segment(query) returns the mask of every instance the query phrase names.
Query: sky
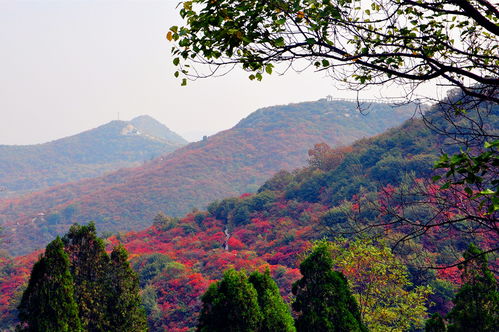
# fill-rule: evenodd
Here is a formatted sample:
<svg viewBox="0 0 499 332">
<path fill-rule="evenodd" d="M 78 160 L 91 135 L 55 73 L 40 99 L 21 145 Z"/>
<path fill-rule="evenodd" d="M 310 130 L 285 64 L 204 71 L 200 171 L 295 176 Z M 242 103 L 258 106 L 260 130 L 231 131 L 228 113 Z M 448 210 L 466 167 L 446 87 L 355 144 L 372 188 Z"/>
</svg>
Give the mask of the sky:
<svg viewBox="0 0 499 332">
<path fill-rule="evenodd" d="M 333 80 L 323 74 L 310 71 L 299 73 L 289 72 L 284 76 L 265 77 L 262 82 L 250 81 L 246 72 L 237 69 L 222 77 L 198 80 L 183 87 L 173 75 L 175 70 L 170 53 L 171 45 L 165 37 L 170 26 L 182 24 L 175 8 L 179 0 L 147 1 L 61 0 L 57 1 L 47 0 L 32 1 L 0 0 L 0 144 L 37 144 L 72 135 L 117 119 L 128 120 L 147 113 L 190 141 L 230 128 L 250 113 L 262 107 L 321 99 L 329 95 L 355 98 L 355 92 L 338 90 Z M 363 97 L 370 98 L 378 96 L 376 91 L 364 93 Z"/>
</svg>

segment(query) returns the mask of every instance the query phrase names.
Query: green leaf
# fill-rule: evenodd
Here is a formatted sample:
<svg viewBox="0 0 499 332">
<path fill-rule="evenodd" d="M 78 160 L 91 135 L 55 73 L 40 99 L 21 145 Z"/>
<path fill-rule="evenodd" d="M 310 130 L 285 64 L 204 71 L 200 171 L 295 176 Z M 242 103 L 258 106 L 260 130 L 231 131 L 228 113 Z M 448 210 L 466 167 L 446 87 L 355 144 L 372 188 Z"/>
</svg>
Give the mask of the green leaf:
<svg viewBox="0 0 499 332">
<path fill-rule="evenodd" d="M 490 142 L 486 142 L 484 143 L 484 147 L 487 148 L 499 147 L 499 140 L 495 140 L 497 141 Z"/>
<path fill-rule="evenodd" d="M 316 40 L 313 38 L 307 38 L 306 40 L 307 44 L 312 45 L 316 44 Z"/>
<path fill-rule="evenodd" d="M 266 73 L 270 75 L 271 73 L 272 75 L 272 71 L 273 65 L 271 64 L 267 64 L 265 67 L 265 69 Z"/>
<path fill-rule="evenodd" d="M 284 38 L 283 37 L 279 37 L 274 40 L 274 45 L 277 47 L 281 47 L 285 46 Z"/>
<path fill-rule="evenodd" d="M 440 176 L 436 175 L 438 176 L 433 176 L 432 179 L 433 182 L 435 182 L 441 179 L 441 176 Z"/>
<path fill-rule="evenodd" d="M 496 193 L 496 192 L 490 189 L 488 189 L 481 191 L 480 194 L 485 195 L 495 195 Z"/>
<path fill-rule="evenodd" d="M 286 21 L 286 20 L 285 18 L 281 18 L 275 21 L 275 23 L 279 25 L 283 25 Z"/>
<path fill-rule="evenodd" d="M 450 182 L 446 182 L 445 184 L 440 187 L 440 189 L 444 190 L 442 189 L 448 189 L 450 186 Z"/>
</svg>

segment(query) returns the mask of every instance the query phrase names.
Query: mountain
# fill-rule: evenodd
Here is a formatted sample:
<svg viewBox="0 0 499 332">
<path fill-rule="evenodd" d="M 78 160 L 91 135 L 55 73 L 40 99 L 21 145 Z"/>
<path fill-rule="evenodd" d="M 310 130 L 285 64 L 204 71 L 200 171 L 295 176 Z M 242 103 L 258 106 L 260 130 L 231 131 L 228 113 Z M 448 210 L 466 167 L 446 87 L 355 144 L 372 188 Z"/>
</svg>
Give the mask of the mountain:
<svg viewBox="0 0 499 332">
<path fill-rule="evenodd" d="M 130 123 L 142 133 L 152 138 L 158 138 L 164 141 L 173 146 L 174 145 L 178 146 L 180 145 L 184 145 L 188 143 L 184 138 L 172 131 L 162 124 L 150 116 L 146 115 L 141 115 L 131 120 Z"/>
<path fill-rule="evenodd" d="M 35 145 L 17 146 L 0 145 L 0 197 L 13 196 L 35 191 L 59 184 L 102 175 L 107 172 L 126 167 L 136 166 L 143 162 L 172 151 L 186 144 L 185 140 L 171 131 L 165 126 L 149 116 L 140 116 L 130 121 L 114 121 L 83 133 L 42 144 Z"/>
<path fill-rule="evenodd" d="M 185 331 L 195 327 L 201 305 L 200 298 L 213 280 L 220 279 L 224 270 L 231 268 L 249 271 L 269 269 L 280 288 L 282 295 L 289 301 L 292 284 L 300 278 L 299 262 L 310 245 L 310 241 L 338 236 L 335 227 L 345 225 L 349 216 L 358 212 L 364 222 L 379 218 L 383 221 L 381 230 L 387 230 L 380 242 L 393 246 L 402 233 L 413 235 L 410 227 L 397 228 L 387 209 L 371 209 L 363 199 L 371 197 L 380 198 L 382 204 L 389 193 L 396 193 L 398 188 L 406 186 L 407 175 L 414 179 L 413 186 L 433 173 L 433 162 L 447 143 L 449 138 L 432 132 L 421 119 L 410 119 L 400 126 L 377 136 L 360 140 L 348 147 L 325 151 L 325 155 L 337 161 L 322 170 L 311 160 L 310 166 L 290 171 L 280 171 L 264 182 L 255 193 L 213 201 L 205 211 L 194 211 L 178 219 L 157 214 L 153 226 L 139 231 L 114 235 L 107 239 L 110 244 L 122 243 L 129 251 L 132 265 L 139 275 L 151 331 Z M 446 313 L 460 276 L 457 267 L 435 270 L 421 269 L 420 265 L 451 264 L 459 256 L 455 250 L 463 251 L 469 241 L 466 235 L 468 228 L 461 233 L 453 226 L 445 223 L 454 216 L 458 217 L 465 203 L 460 196 L 458 208 L 444 209 L 438 216 L 443 222 L 442 226 L 410 239 L 398 246 L 397 256 L 407 268 L 413 287 L 431 285 L 434 293 L 428 300 L 435 303 L 431 310 Z M 9 327 L 16 292 L 29 275 L 29 268 L 37 257 L 36 252 L 24 257 L 0 259 L 0 288 L 5 293 L 0 299 L 0 315 L 6 323 L 0 327 Z M 270 108 L 253 114 L 233 129 L 210 138 L 204 143 L 205 148 L 212 140 L 235 139 L 234 133 L 242 135 L 240 130 L 273 124 L 266 121 L 269 117 L 281 122 L 277 128 L 284 126 L 285 111 Z M 480 234 L 482 248 L 498 247 L 494 231 L 491 236 Z M 419 203 L 415 210 L 410 211 L 414 218 L 428 218 L 431 210 Z M 191 145 L 166 158 L 175 159 L 174 154 L 196 156 Z M 498 129 L 499 120 L 496 115 L 485 122 Z M 379 239 L 378 227 L 365 234 Z M 302 123 L 294 117 L 300 114 L 291 112 L 290 122 Z M 285 132 L 306 135 L 287 126 Z M 355 274 L 355 270 L 343 271 L 348 278 Z M 222 152 L 213 147 L 206 152 Z M 430 183 L 429 188 L 433 190 L 440 187 Z M 306 158 L 306 148 L 301 158 Z M 287 142 L 294 136 L 288 135 Z M 193 145 L 200 148 L 200 142 Z"/>
<path fill-rule="evenodd" d="M 201 208 L 213 200 L 256 190 L 267 178 L 280 169 L 292 169 L 306 165 L 308 151 L 315 143 L 324 142 L 332 146 L 346 145 L 360 138 L 374 135 L 399 124 L 414 114 L 415 104 L 399 107 L 383 104 L 371 104 L 368 114 L 359 114 L 356 103 L 319 101 L 264 108 L 253 113 L 229 130 L 221 132 L 202 141 L 190 144 L 168 155 L 160 157 L 137 168 L 121 170 L 102 177 L 59 186 L 18 199 L 3 200 L 0 204 L 0 224 L 4 229 L 5 240 L 1 246 L 15 254 L 22 254 L 43 246 L 57 234 L 64 233 L 73 222 L 96 221 L 99 231 L 112 232 L 139 229 L 151 224 L 153 218 L 160 210 L 169 215 L 180 216 L 195 208 Z"/>
</svg>

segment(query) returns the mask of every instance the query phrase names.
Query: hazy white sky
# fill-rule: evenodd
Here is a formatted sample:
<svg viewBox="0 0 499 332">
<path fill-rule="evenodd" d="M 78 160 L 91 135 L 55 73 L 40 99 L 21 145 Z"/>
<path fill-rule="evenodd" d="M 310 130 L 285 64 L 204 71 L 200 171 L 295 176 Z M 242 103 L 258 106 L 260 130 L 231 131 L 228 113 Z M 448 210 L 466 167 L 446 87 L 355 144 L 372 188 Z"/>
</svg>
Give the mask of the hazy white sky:
<svg viewBox="0 0 499 332">
<path fill-rule="evenodd" d="M 248 74 L 237 70 L 224 77 L 199 80 L 183 88 L 173 76 L 174 68 L 170 54 L 171 44 L 164 38 L 169 27 L 181 23 L 175 10 L 178 0 L 148 1 L 51 0 L 30 1 L 0 0 L 0 144 L 29 144 L 45 142 L 87 130 L 115 119 L 127 120 L 142 114 L 149 114 L 189 140 L 193 140 L 232 127 L 242 118 L 260 107 L 318 99 L 330 94 L 345 97 L 356 94 L 335 90 L 332 80 L 319 73 L 308 72 L 300 74 L 292 73 L 279 77 L 265 78 L 263 82 L 254 82 L 247 79 Z"/>
</svg>

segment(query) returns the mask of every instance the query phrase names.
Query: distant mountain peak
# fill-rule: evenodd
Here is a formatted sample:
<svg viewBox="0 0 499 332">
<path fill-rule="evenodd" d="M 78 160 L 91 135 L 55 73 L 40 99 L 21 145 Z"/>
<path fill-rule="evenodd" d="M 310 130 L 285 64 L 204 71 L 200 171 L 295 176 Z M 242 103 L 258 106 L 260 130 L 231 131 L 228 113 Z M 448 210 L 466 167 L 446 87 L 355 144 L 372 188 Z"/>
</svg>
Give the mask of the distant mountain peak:
<svg viewBox="0 0 499 332">
<path fill-rule="evenodd" d="M 161 124 L 158 120 L 154 119 L 152 116 L 145 114 L 144 114 L 136 117 L 129 121 L 131 122 L 148 121 Z"/>
<path fill-rule="evenodd" d="M 23 194 L 55 185 L 103 175 L 105 173 L 125 167 L 132 167 L 161 155 L 169 153 L 188 143 L 184 139 L 150 116 L 144 115 L 130 121 L 114 120 L 95 128 L 50 142 L 34 145 L 16 146 L 0 145 L 0 198 Z"/>
<path fill-rule="evenodd" d="M 132 119 L 129 123 L 135 127 L 137 131 L 142 133 L 148 135 L 167 141 L 173 144 L 179 145 L 183 145 L 189 142 L 184 138 L 172 131 L 167 127 L 163 124 L 152 117 L 148 115 L 141 115 Z"/>
</svg>

